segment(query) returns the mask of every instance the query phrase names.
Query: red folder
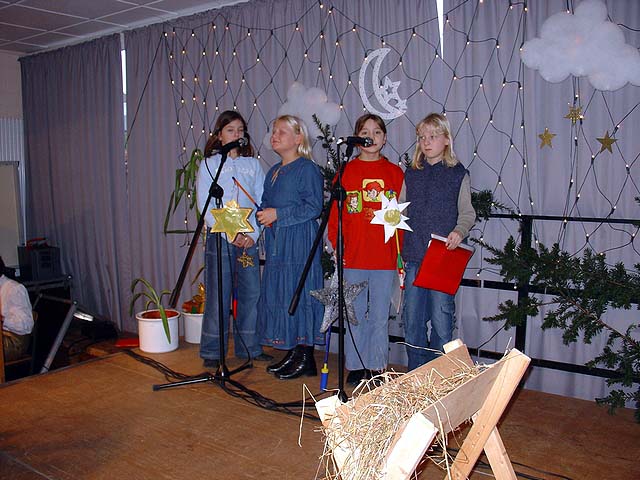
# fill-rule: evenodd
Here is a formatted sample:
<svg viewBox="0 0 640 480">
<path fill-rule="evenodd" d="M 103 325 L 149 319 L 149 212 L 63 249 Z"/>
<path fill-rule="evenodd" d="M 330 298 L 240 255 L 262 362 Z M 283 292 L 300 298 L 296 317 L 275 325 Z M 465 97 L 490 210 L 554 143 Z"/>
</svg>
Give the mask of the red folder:
<svg viewBox="0 0 640 480">
<path fill-rule="evenodd" d="M 475 250 L 474 248 L 465 244 L 460 244 L 455 250 L 447 250 L 446 245 L 446 238 L 433 234 L 424 257 L 415 279 L 413 285 L 420 287 L 443 292 L 454 296 L 458 289 L 467 265 Z"/>
</svg>

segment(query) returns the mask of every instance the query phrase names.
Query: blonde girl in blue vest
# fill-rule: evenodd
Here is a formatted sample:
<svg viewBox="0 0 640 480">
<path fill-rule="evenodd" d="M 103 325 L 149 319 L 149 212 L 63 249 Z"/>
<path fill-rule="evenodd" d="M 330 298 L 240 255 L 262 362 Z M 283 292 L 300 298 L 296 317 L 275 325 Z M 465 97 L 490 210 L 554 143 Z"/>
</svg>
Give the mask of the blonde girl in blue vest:
<svg viewBox="0 0 640 480">
<path fill-rule="evenodd" d="M 411 166 L 405 171 L 405 183 L 406 201 L 411 202 L 408 208 L 409 222 L 413 230 L 405 232 L 402 254 L 406 270 L 404 306 L 402 319 L 405 326 L 405 339 L 407 343 L 408 369 L 412 370 L 438 356 L 444 344 L 451 341 L 454 327 L 455 304 L 453 295 L 412 285 L 420 266 L 432 233 L 445 237 L 448 249 L 455 249 L 468 234 L 475 221 L 475 211 L 471 203 L 470 181 L 468 172 L 459 162 L 453 150 L 453 142 L 449 121 L 443 114 L 431 113 L 418 123 L 416 130 L 417 142 Z"/>
</svg>

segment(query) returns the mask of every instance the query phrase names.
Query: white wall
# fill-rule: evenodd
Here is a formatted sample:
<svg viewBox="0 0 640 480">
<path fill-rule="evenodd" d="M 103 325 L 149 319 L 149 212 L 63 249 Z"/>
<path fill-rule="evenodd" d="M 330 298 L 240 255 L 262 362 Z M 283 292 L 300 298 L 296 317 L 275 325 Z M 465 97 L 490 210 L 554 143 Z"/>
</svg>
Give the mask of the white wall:
<svg viewBox="0 0 640 480">
<path fill-rule="evenodd" d="M 20 65 L 18 61 L 18 55 L 6 52 L 0 52 L 0 117 L 18 118 L 22 118 L 21 84 L 20 73 Z"/>
<path fill-rule="evenodd" d="M 18 158 L 15 151 L 9 147 L 16 146 L 15 142 L 7 142 L 7 145 L 0 145 L 0 163 L 5 162 L 0 170 L 0 203 L 3 207 L 0 213 L 0 254 L 7 265 L 18 265 L 18 260 L 16 247 L 20 240 L 20 223 L 18 186 L 20 182 L 16 172 L 21 171 L 21 166 L 16 170 L 15 163 Z M 0 52 L 0 117 L 2 125 L 15 125 L 15 119 L 22 119 L 22 111 L 20 65 L 17 54 L 5 52 Z M 2 136 L 10 134 L 8 129 Z"/>
</svg>

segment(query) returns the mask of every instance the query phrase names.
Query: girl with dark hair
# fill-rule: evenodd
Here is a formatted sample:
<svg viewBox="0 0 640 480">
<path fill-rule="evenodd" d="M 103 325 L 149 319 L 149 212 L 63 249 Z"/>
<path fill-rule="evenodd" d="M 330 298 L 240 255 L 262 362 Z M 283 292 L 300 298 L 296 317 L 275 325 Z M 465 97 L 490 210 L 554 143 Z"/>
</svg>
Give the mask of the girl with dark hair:
<svg viewBox="0 0 640 480">
<path fill-rule="evenodd" d="M 363 378 L 370 378 L 386 368 L 388 361 L 388 320 L 392 291 L 390 287 L 396 273 L 398 251 L 396 241 L 391 239 L 386 244 L 383 226 L 370 223 L 375 211 L 381 209 L 383 195 L 390 199 L 400 196 L 403 180 L 403 170 L 389 161 L 380 153 L 386 142 L 386 126 L 382 118 L 373 114 L 364 114 L 355 122 L 354 135 L 372 138 L 372 146 L 361 147 L 358 156 L 346 165 L 342 178 L 342 184 L 350 201 L 343 206 L 344 278 L 350 285 L 367 281 L 369 286 L 356 297 L 354 304 L 358 325 L 349 325 L 350 334 L 345 340 L 345 365 L 349 372 L 347 382 L 356 386 Z M 335 250 L 337 246 L 337 208 L 334 204 L 329 221 L 328 237 Z"/>
<path fill-rule="evenodd" d="M 233 283 L 237 280 L 237 316 L 234 328 L 234 347 L 236 358 L 250 357 L 259 361 L 269 361 L 272 357 L 263 353 L 260 344 L 260 334 L 256 331 L 257 319 L 257 303 L 260 292 L 260 275 L 257 242 L 260 232 L 253 215 L 248 219 L 255 230 L 251 233 L 238 233 L 233 239 L 226 236 L 222 248 L 222 270 L 223 312 L 230 312 Z M 237 202 L 241 208 L 254 208 L 253 202 L 240 190 L 234 179 L 255 199 L 261 198 L 265 175 L 258 161 L 254 157 L 246 122 L 240 114 L 234 111 L 223 111 L 216 120 L 214 130 L 205 147 L 205 159 L 200 165 L 197 180 L 197 195 L 198 205 L 201 211 L 206 202 L 211 184 L 220 165 L 221 155 L 218 151 L 225 145 L 243 137 L 248 140 L 247 145 L 231 150 L 219 176 L 218 183 L 224 191 L 222 201 L 223 205 L 232 200 Z M 217 254 L 215 240 L 215 234 L 208 232 L 206 237 L 205 256 L 205 282 L 206 300 L 203 318 L 200 351 L 206 368 L 218 369 L 221 356 L 227 353 L 219 351 L 219 342 Z M 210 211 L 203 213 L 208 230 L 216 223 L 213 216 Z M 224 318 L 224 335 L 225 351 L 228 344 L 228 319 Z M 211 202 L 209 208 L 215 208 Z"/>
</svg>

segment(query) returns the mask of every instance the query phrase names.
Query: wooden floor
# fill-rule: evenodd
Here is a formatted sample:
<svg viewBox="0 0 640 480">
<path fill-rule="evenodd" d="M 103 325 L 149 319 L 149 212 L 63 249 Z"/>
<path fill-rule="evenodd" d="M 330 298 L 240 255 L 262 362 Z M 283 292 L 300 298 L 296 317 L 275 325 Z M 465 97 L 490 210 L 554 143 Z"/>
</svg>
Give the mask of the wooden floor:
<svg viewBox="0 0 640 480">
<path fill-rule="evenodd" d="M 17 480 L 130 479 L 306 479 L 323 478 L 317 474 L 324 441 L 315 421 L 305 419 L 300 432 L 300 418 L 258 408 L 225 393 L 219 384 L 209 382 L 152 392 L 152 385 L 166 382 L 160 372 L 122 353 L 118 353 L 0 386 L 0 478 Z M 631 410 L 623 410 L 613 417 L 595 403 L 524 390 L 518 393 L 500 427 L 501 434 L 516 471 L 528 474 L 527 478 L 616 479 L 640 479 L 640 425 L 634 423 Z M 315 395 L 319 391 L 318 378 L 280 382 L 264 371 L 264 363 L 234 375 L 232 379 L 277 401 L 288 402 L 301 400 L 304 382 Z M 193 375 L 203 370 L 196 345 L 183 344 L 176 352 L 149 356 L 177 371 Z M 444 478 L 444 473 L 431 464 L 419 478 Z M 487 470 L 478 469 L 471 479 L 485 479 Z M 230 368 L 238 364 L 234 359 L 229 359 Z M 336 383 L 336 374 L 332 373 L 330 382 Z"/>
</svg>

